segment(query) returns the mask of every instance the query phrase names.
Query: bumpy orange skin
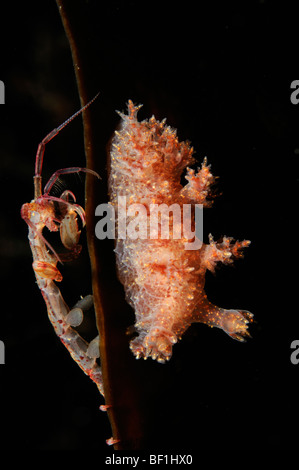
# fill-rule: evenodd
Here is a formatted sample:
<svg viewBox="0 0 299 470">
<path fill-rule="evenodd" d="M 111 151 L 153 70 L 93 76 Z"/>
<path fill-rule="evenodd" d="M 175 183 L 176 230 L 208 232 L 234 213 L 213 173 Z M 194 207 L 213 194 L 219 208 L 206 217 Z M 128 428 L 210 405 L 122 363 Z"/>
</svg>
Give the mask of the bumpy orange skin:
<svg viewBox="0 0 299 470">
<path fill-rule="evenodd" d="M 135 357 L 152 358 L 162 362 L 169 360 L 172 354 L 172 347 L 192 322 L 201 322 L 221 328 L 233 338 L 243 341 L 248 332 L 248 325 L 252 320 L 253 314 L 243 310 L 228 310 L 220 308 L 210 303 L 204 291 L 206 269 L 213 271 L 218 261 L 227 264 L 232 263 L 234 258 L 241 257 L 243 248 L 249 245 L 250 241 L 234 242 L 226 236 L 221 242 L 215 242 L 210 234 L 208 245 L 202 244 L 198 250 L 186 250 L 186 238 L 152 239 L 148 237 L 144 239 L 120 238 L 116 240 L 116 253 L 119 278 L 124 286 L 127 300 L 134 309 L 136 318 L 135 330 L 139 335 L 129 343 Z M 199 204 L 210 207 L 209 190 L 215 180 L 205 159 L 197 173 L 187 165 L 194 164 L 193 151 L 188 142 L 179 142 L 175 130 L 154 118 L 138 122 L 137 115 L 138 108 L 129 100 L 128 115 L 121 114 L 122 122 L 112 141 L 110 160 L 110 177 L 109 181 L 110 201 L 114 207 L 118 224 L 119 196 L 125 196 L 127 206 L 131 204 L 142 204 L 150 214 L 151 204 L 178 204 L 181 208 L 185 204 Z M 182 186 L 180 180 L 183 171 L 187 166 L 186 185 Z M 172 229 L 181 222 L 171 218 Z M 132 221 L 133 217 L 128 217 L 127 222 Z"/>
</svg>

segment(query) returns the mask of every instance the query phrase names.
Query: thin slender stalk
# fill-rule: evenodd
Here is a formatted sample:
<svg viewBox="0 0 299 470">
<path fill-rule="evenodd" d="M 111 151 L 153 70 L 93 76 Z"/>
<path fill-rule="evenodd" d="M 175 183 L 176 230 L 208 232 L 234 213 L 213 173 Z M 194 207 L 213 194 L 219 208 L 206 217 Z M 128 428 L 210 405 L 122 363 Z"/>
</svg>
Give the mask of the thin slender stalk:
<svg viewBox="0 0 299 470">
<path fill-rule="evenodd" d="M 121 291 L 121 287 L 116 280 L 113 269 L 106 269 L 107 264 L 114 265 L 113 246 L 108 249 L 108 255 L 100 251 L 97 246 L 94 231 L 95 224 L 94 213 L 96 202 L 104 202 L 108 199 L 105 181 L 106 167 L 105 152 L 100 155 L 96 152 L 98 148 L 104 149 L 98 129 L 100 124 L 96 119 L 96 113 L 92 108 L 84 112 L 84 136 L 87 167 L 98 170 L 104 181 L 96 184 L 87 174 L 86 197 L 87 230 L 89 253 L 92 267 L 93 291 L 98 328 L 101 340 L 100 345 L 106 404 L 112 406 L 107 410 L 114 438 L 121 441 L 115 445 L 115 449 L 137 449 L 143 446 L 143 434 L 138 403 L 138 397 L 139 393 L 137 384 L 140 380 L 136 374 L 136 362 L 128 349 L 128 339 L 125 334 L 126 326 L 122 319 L 126 317 L 118 309 L 130 310 L 123 300 L 121 306 L 112 299 L 117 299 L 116 290 Z M 81 103 L 83 106 L 97 90 L 90 92 L 92 85 L 88 78 L 91 72 L 85 52 L 84 35 L 84 24 L 77 25 L 79 11 L 74 8 L 74 2 L 63 0 L 56 0 L 70 46 L 72 55 Z"/>
</svg>

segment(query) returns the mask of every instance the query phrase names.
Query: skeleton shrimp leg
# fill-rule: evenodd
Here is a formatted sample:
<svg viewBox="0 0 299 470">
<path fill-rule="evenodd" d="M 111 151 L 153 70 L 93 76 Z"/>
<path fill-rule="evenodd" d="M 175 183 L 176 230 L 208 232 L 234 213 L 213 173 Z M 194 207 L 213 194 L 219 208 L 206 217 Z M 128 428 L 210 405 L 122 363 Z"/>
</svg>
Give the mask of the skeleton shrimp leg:
<svg viewBox="0 0 299 470">
<path fill-rule="evenodd" d="M 47 307 L 48 315 L 56 333 L 73 358 L 84 372 L 94 381 L 102 395 L 104 396 L 101 369 L 95 360 L 99 355 L 99 337 L 95 338 L 90 344 L 82 338 L 73 327 L 78 326 L 83 320 L 83 310 L 89 309 L 92 304 L 92 295 L 80 300 L 71 311 L 66 304 L 56 283 L 62 281 L 62 276 L 56 265 L 61 261 L 62 255 L 58 255 L 52 247 L 43 236 L 43 230 L 46 226 L 50 231 L 60 231 L 61 242 L 74 255 L 78 254 L 82 248 L 78 245 L 80 233 L 77 222 L 77 216 L 81 217 L 82 225 L 85 226 L 85 213 L 83 208 L 75 203 L 75 196 L 69 191 L 64 191 L 60 198 L 50 196 L 50 191 L 59 175 L 78 172 L 87 172 L 99 177 L 97 173 L 89 169 L 78 167 L 73 167 L 59 170 L 54 173 L 45 187 L 44 193 L 42 193 L 42 179 L 41 175 L 45 145 L 54 137 L 69 123 L 92 103 L 98 96 L 97 94 L 93 99 L 56 129 L 47 135 L 39 145 L 36 156 L 34 183 L 34 199 L 29 203 L 23 204 L 21 211 L 21 216 L 27 224 L 29 229 L 28 237 L 33 257 L 33 266 L 38 286 L 44 298 Z M 59 206 L 59 214 L 56 213 L 55 204 Z"/>
</svg>

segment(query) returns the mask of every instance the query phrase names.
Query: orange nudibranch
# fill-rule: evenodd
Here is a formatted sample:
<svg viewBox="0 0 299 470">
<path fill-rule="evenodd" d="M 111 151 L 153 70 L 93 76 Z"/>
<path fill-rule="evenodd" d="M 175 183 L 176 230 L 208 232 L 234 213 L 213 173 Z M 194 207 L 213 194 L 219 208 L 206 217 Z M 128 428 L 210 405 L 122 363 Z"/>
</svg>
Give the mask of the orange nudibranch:
<svg viewBox="0 0 299 470">
<path fill-rule="evenodd" d="M 214 271 L 217 263 L 231 264 L 235 258 L 242 257 L 242 249 L 248 246 L 250 242 L 246 240 L 234 242 L 232 238 L 226 237 L 216 243 L 210 234 L 208 244 L 200 243 L 199 249 L 186 249 L 186 237 L 128 237 L 117 237 L 118 221 L 118 199 L 125 196 L 128 205 L 141 204 L 149 215 L 152 204 L 164 205 L 169 208 L 173 203 L 183 208 L 187 205 L 211 206 L 211 187 L 215 181 L 205 157 L 202 165 L 196 171 L 187 167 L 195 163 L 193 151 L 188 142 L 179 142 L 176 130 L 152 117 L 141 122 L 137 121 L 137 113 L 140 107 L 128 102 L 128 115 L 120 113 L 121 123 L 112 140 L 110 155 L 110 171 L 109 184 L 110 202 L 114 208 L 116 216 L 116 244 L 115 249 L 119 279 L 124 286 L 127 300 L 134 310 L 136 319 L 134 331 L 139 335 L 131 340 L 130 347 L 136 358 L 151 358 L 161 362 L 169 360 L 172 355 L 172 348 L 192 322 L 200 322 L 221 328 L 233 338 L 243 342 L 249 334 L 248 327 L 254 316 L 246 310 L 220 308 L 209 302 L 204 290 L 206 270 Z M 169 214 L 168 221 L 174 234 L 182 220 Z M 188 182 L 183 186 L 180 179 L 184 169 L 187 169 L 185 177 Z M 128 221 L 133 221 L 135 215 L 131 212 Z M 159 218 L 160 229 L 163 222 L 163 215 Z M 191 225 L 195 223 L 193 210 Z"/>
</svg>

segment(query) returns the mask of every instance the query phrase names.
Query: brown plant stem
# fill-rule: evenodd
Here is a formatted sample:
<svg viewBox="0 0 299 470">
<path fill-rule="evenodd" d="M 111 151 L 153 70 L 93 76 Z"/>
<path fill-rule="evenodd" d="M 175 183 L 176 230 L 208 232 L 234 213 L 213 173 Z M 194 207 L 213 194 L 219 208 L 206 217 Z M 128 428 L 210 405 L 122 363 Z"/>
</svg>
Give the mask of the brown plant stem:
<svg viewBox="0 0 299 470">
<path fill-rule="evenodd" d="M 103 179 L 100 183 L 87 175 L 86 194 L 86 209 L 88 246 L 92 269 L 93 289 L 94 300 L 97 319 L 97 324 L 101 339 L 100 346 L 106 404 L 112 406 L 107 410 L 112 429 L 114 439 L 119 439 L 119 443 L 115 445 L 115 449 L 137 449 L 143 446 L 143 430 L 139 406 L 138 390 L 136 372 L 136 362 L 128 349 L 128 339 L 125 334 L 126 326 L 122 319 L 125 318 L 120 310 L 129 310 L 124 302 L 118 303 L 116 292 L 121 289 L 115 278 L 115 272 L 110 266 L 114 265 L 113 246 L 103 253 L 98 249 L 105 245 L 96 244 L 94 211 L 96 203 L 107 202 L 105 146 L 104 137 L 99 130 L 101 125 L 96 118 L 97 114 L 95 107 L 99 105 L 100 97 L 94 107 L 84 112 L 84 136 L 87 167 L 98 171 Z M 81 21 L 80 10 L 70 0 L 56 0 L 70 46 L 82 107 L 97 91 L 89 77 L 92 73 L 92 58 L 88 54 L 85 39 L 85 23 Z"/>
</svg>

